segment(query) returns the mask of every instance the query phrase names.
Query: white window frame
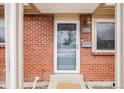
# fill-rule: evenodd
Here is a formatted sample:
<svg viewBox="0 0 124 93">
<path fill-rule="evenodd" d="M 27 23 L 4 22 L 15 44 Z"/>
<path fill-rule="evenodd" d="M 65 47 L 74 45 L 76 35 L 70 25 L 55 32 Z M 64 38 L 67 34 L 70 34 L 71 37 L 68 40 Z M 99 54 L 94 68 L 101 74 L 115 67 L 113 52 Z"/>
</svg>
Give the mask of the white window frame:
<svg viewBox="0 0 124 93">
<path fill-rule="evenodd" d="M 54 20 L 54 73 L 80 73 L 80 20 Z M 77 33 L 76 34 L 76 41 L 77 39 L 76 46 L 76 70 L 57 70 L 57 24 L 59 23 L 76 23 L 77 28 L 76 29 Z"/>
<path fill-rule="evenodd" d="M 100 52 L 113 53 L 115 52 L 115 48 L 114 50 L 98 50 L 97 47 L 97 37 L 96 24 L 98 22 L 115 22 L 115 20 L 113 19 L 93 19 L 92 22 L 92 40 L 93 44 L 92 51 L 94 52 L 98 52 L 99 53 Z"/>
</svg>

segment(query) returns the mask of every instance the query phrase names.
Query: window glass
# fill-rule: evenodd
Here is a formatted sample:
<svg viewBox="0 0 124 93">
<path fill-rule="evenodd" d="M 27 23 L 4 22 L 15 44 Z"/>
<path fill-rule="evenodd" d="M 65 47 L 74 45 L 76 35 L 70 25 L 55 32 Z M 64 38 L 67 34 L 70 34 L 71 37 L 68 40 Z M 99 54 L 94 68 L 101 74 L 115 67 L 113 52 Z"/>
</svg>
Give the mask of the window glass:
<svg viewBox="0 0 124 93">
<path fill-rule="evenodd" d="M 5 43 L 5 37 L 4 26 L 4 22 L 3 18 L 0 18 L 0 43 Z"/>
<path fill-rule="evenodd" d="M 73 24 L 69 23 L 70 24 L 64 23 L 59 23 L 58 26 L 58 31 L 69 31 L 67 30 L 71 31 L 75 31 L 76 29 L 76 24 L 71 23 Z"/>
<path fill-rule="evenodd" d="M 60 70 L 76 70 L 76 24 L 70 24 L 72 23 L 65 24 L 67 23 L 60 23 L 62 24 L 58 24 L 57 27 L 58 27 L 57 30 L 57 69 Z"/>
<path fill-rule="evenodd" d="M 97 22 L 96 25 L 97 29 L 96 27 L 97 33 L 97 49 L 100 50 L 114 50 L 115 46 L 115 23 L 113 22 Z"/>
</svg>

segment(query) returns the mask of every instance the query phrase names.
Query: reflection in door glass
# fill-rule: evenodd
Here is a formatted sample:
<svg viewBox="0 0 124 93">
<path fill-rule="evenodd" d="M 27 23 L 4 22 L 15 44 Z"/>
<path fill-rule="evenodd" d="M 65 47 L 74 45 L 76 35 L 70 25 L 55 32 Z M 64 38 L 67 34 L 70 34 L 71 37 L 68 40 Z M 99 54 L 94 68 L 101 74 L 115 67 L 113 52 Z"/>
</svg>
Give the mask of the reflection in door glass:
<svg viewBox="0 0 124 93">
<path fill-rule="evenodd" d="M 58 24 L 57 35 L 57 69 L 60 70 L 76 70 L 76 24 L 72 24 L 68 23 L 70 24 Z"/>
</svg>

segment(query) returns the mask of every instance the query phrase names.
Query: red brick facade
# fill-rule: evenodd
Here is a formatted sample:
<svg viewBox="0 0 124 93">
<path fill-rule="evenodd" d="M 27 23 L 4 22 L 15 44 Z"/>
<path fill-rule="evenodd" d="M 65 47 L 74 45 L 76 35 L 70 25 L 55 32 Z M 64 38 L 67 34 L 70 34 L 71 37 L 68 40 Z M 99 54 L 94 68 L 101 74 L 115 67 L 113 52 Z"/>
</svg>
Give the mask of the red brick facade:
<svg viewBox="0 0 124 93">
<path fill-rule="evenodd" d="M 100 54 L 102 53 L 99 54 L 95 53 L 92 52 L 92 48 L 81 48 L 81 74 L 83 74 L 86 80 L 91 81 L 114 81 L 114 75 L 115 70 L 114 68 L 115 64 L 114 57 L 115 59 L 114 55 L 110 55 L 110 52 L 109 54 L 104 53 Z M 81 32 L 79 33 L 81 33 L 80 36 L 82 40 L 83 38 L 84 42 L 87 41 L 92 42 L 92 34 L 85 34 Z M 92 15 L 81 15 L 80 18 L 80 29 L 82 32 L 83 24 L 83 19 Z"/>
<path fill-rule="evenodd" d="M 24 18 L 24 77 L 25 81 L 31 81 L 33 80 L 35 76 L 39 76 L 41 79 L 39 80 L 49 80 L 50 75 L 53 73 L 53 46 L 54 40 L 53 36 L 54 28 L 54 15 L 25 15 Z M 43 79 L 42 77 L 43 69 L 44 70 Z"/>
<path fill-rule="evenodd" d="M 6 76 L 5 71 L 5 48 L 4 47 L 0 47 L 0 81 L 5 80 L 5 74 Z"/>
<path fill-rule="evenodd" d="M 33 81 L 35 76 L 40 76 L 41 79 L 39 80 L 49 80 L 50 76 L 53 72 L 53 65 L 54 65 L 53 61 L 53 57 L 54 37 L 54 15 L 49 14 L 45 15 L 45 14 L 43 15 L 25 15 L 24 18 L 24 80 L 27 81 Z M 81 46 L 81 74 L 84 75 L 85 79 L 88 81 L 114 81 L 114 71 L 114 55 L 94 55 L 94 53 L 92 53 L 92 48 L 82 48 Z M 2 71 L 1 68 L 3 69 L 5 66 L 5 60 L 4 55 L 5 57 L 4 48 L 0 48 L 0 80 L 2 80 L 4 76 Z M 85 41 L 92 41 L 92 35 L 90 34 L 85 34 L 81 32 L 80 37 Z M 84 16 L 82 15 L 80 16 L 81 26 L 81 31 L 83 26 L 82 21 Z M 43 72 L 43 76 L 42 78 L 42 74 Z"/>
</svg>

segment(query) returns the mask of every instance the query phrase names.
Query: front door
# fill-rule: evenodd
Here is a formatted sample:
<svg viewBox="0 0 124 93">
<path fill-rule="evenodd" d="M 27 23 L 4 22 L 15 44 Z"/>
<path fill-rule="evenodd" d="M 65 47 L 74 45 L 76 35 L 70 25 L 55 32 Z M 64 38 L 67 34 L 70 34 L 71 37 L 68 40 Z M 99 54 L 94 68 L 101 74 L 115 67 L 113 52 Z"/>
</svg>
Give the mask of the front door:
<svg viewBox="0 0 124 93">
<path fill-rule="evenodd" d="M 80 41 L 79 26 L 80 28 L 79 24 L 79 20 L 63 20 L 59 21 L 61 20 L 56 20 L 55 23 L 55 31 L 54 35 L 55 39 L 55 45 L 54 60 L 55 64 L 54 62 L 54 73 L 79 73 L 80 71 L 80 44 L 79 39 Z"/>
</svg>

